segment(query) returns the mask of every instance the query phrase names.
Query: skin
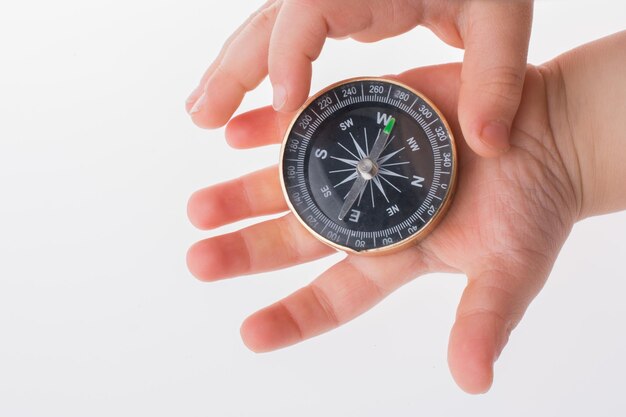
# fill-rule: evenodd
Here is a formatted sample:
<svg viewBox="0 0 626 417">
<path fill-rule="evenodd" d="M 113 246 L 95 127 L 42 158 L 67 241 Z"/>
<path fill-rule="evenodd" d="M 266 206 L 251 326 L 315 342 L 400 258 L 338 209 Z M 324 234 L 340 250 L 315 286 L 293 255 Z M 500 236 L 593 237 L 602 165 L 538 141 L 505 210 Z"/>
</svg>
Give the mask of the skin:
<svg viewBox="0 0 626 417">
<path fill-rule="evenodd" d="M 245 93 L 253 89 L 269 74 L 274 92 L 274 108 L 287 114 L 296 110 L 303 104 L 309 93 L 313 61 L 318 57 L 327 38 L 351 38 L 363 42 L 373 42 L 401 34 L 419 25 L 427 26 L 446 43 L 466 50 L 457 88 L 460 126 L 470 147 L 481 156 L 495 157 L 508 149 L 511 125 L 520 103 L 524 79 L 533 8 L 532 0 L 269 0 L 243 24 L 228 40 L 217 58 L 206 71 L 198 86 L 187 99 L 186 108 L 195 124 L 204 128 L 217 128 L 227 123 L 241 102 Z"/>
<path fill-rule="evenodd" d="M 458 140 L 459 180 L 456 198 L 442 223 L 420 244 L 389 256 L 373 257 L 347 256 L 304 288 L 250 316 L 240 328 L 244 342 L 252 351 L 263 352 L 285 347 L 334 328 L 365 312 L 387 295 L 414 278 L 432 272 L 459 272 L 467 275 L 467 285 L 459 303 L 456 320 L 451 331 L 448 352 L 449 367 L 457 384 L 468 393 L 485 393 L 493 382 L 493 365 L 528 306 L 545 283 L 562 246 L 575 222 L 586 217 L 626 208 L 626 169 L 620 156 L 626 154 L 626 105 L 626 81 L 622 75 L 626 62 L 626 31 L 578 48 L 539 67 L 528 66 L 519 109 L 511 129 L 511 150 L 496 159 L 481 158 L 471 151 L 457 120 L 463 69 L 459 64 L 414 69 L 396 77 L 426 94 L 443 110 Z M 282 268 L 326 256 L 334 251 L 313 238 L 290 213 L 279 218 L 198 242 L 187 253 L 190 271 L 201 280 L 210 281 Z M 280 189 L 276 166 L 201 190 L 192 195 L 188 208 L 190 220 L 199 228 L 212 228 L 250 217 L 288 210 Z M 228 142 L 235 147 L 252 147 L 279 143 L 292 116 L 266 107 L 240 115 L 229 123 L 226 132 Z"/>
</svg>

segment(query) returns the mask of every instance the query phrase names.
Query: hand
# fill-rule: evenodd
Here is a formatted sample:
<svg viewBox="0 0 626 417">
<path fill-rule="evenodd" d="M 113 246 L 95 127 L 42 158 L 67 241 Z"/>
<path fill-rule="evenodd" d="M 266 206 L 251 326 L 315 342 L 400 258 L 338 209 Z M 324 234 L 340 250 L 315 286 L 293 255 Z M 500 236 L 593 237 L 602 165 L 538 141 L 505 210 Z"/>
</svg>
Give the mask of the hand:
<svg viewBox="0 0 626 417">
<path fill-rule="evenodd" d="M 269 74 L 273 87 L 275 109 L 286 112 L 294 111 L 303 104 L 309 93 L 311 77 L 311 65 L 320 53 L 326 38 L 350 37 L 358 41 L 371 42 L 401 34 L 418 25 L 427 26 L 444 41 L 453 46 L 466 49 L 459 87 L 458 113 L 463 133 L 471 148 L 482 156 L 495 156 L 508 149 L 510 126 L 518 108 L 523 85 L 532 16 L 533 0 L 269 0 L 230 37 L 217 58 L 206 71 L 198 87 L 190 94 L 186 107 L 196 125 L 210 129 L 224 125 L 240 104 L 245 93 L 253 89 Z"/>
<path fill-rule="evenodd" d="M 452 123 L 459 154 L 459 182 L 456 196 L 442 223 L 422 242 L 401 252 L 381 257 L 347 256 L 306 287 L 249 317 L 242 326 L 242 336 L 247 346 L 254 351 L 268 351 L 296 343 L 334 328 L 363 313 L 390 293 L 417 276 L 437 271 L 466 273 L 468 282 L 459 305 L 449 344 L 449 366 L 456 381 L 466 391 L 476 393 L 488 390 L 493 378 L 493 364 L 531 301 L 543 286 L 559 251 L 579 213 L 578 199 L 561 156 L 568 137 L 560 137 L 557 143 L 551 129 L 544 77 L 537 68 L 529 68 L 519 111 L 512 128 L 511 150 L 497 159 L 483 159 L 471 152 L 461 135 L 456 112 L 462 72 L 459 64 L 413 70 L 398 76 L 400 80 L 423 92 L 437 104 Z M 331 254 L 334 250 L 317 240 L 290 213 L 280 218 L 256 224 L 238 231 L 204 240 L 194 245 L 188 253 L 188 268 L 200 279 L 208 281 L 288 267 Z M 250 217 L 286 211 L 288 206 L 282 196 L 277 168 L 273 167 L 196 192 L 189 201 L 189 217 L 197 227 L 208 229 Z M 226 129 L 227 140 L 236 147 L 255 147 L 280 142 L 292 116 L 266 107 L 249 112 L 232 120 Z"/>
</svg>

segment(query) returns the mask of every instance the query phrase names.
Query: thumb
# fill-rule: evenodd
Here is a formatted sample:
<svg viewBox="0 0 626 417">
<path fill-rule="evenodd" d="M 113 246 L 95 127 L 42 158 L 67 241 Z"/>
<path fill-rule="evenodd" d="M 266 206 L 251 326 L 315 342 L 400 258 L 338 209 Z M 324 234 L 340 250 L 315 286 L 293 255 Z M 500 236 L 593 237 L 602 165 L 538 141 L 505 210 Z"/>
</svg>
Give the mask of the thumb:
<svg viewBox="0 0 626 417">
<path fill-rule="evenodd" d="M 463 133 L 470 147 L 478 154 L 488 157 L 497 156 L 508 149 L 511 125 L 520 103 L 524 79 L 532 18 L 532 0 L 487 0 L 465 2 L 466 9 L 462 15 L 463 20 L 460 25 L 464 41 L 465 53 L 461 79 L 461 86 L 459 98 L 459 118 Z"/>
<path fill-rule="evenodd" d="M 466 392 L 476 394 L 488 391 L 493 381 L 493 366 L 507 342 L 511 332 L 521 319 L 527 307 L 540 290 L 547 276 L 547 272 L 531 277 L 516 277 L 504 269 L 486 271 L 470 277 L 459 304 L 455 323 L 451 331 L 448 352 L 448 362 L 453 377 L 458 385 Z"/>
</svg>

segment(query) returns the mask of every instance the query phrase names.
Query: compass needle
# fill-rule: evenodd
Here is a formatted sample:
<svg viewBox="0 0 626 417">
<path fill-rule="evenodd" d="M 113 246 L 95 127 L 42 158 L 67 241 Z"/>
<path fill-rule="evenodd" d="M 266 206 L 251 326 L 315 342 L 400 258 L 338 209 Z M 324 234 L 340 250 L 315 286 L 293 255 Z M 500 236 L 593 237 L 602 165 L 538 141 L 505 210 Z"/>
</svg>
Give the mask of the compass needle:
<svg viewBox="0 0 626 417">
<path fill-rule="evenodd" d="M 398 82 L 380 78 L 360 78 L 337 83 L 310 98 L 295 116 L 285 135 L 281 151 L 281 174 L 284 195 L 292 212 L 308 231 L 324 243 L 344 251 L 367 254 L 384 253 L 401 248 L 424 237 L 436 226 L 450 204 L 456 181 L 456 149 L 453 137 L 444 117 L 429 100 L 409 87 Z M 424 114 L 430 114 L 429 121 L 428 131 L 422 126 Z"/>
<path fill-rule="evenodd" d="M 361 189 L 367 185 L 367 180 L 360 176 L 357 176 L 357 179 L 348 193 L 345 198 L 345 201 L 339 213 L 338 218 L 339 220 L 343 220 L 343 219 L 357 199 L 361 192 Z"/>
</svg>

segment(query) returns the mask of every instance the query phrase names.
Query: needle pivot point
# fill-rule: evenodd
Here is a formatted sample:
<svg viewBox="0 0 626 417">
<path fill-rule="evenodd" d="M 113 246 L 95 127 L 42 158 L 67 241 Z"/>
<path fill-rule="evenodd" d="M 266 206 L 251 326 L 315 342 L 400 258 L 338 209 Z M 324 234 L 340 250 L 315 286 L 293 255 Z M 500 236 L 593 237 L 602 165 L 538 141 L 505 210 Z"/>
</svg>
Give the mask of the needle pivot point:
<svg viewBox="0 0 626 417">
<path fill-rule="evenodd" d="M 377 174 L 378 170 L 377 166 L 372 160 L 368 158 L 364 158 L 358 162 L 357 166 L 357 170 L 364 179 L 369 180 L 373 178 Z"/>
</svg>

